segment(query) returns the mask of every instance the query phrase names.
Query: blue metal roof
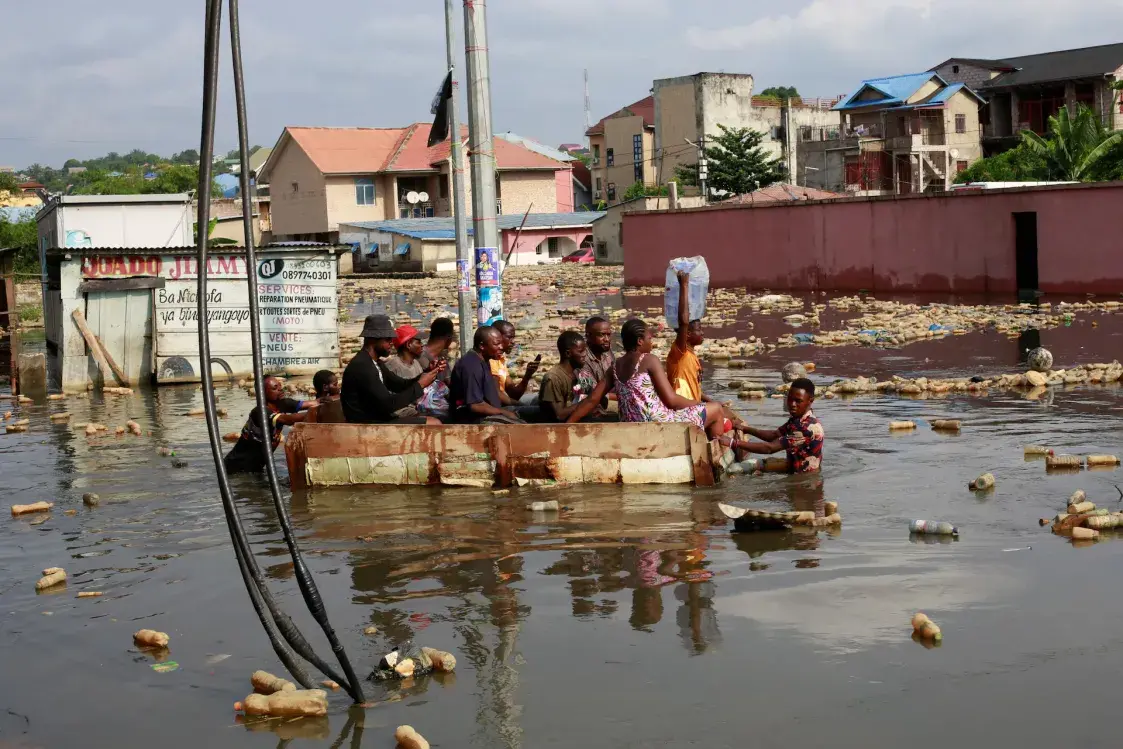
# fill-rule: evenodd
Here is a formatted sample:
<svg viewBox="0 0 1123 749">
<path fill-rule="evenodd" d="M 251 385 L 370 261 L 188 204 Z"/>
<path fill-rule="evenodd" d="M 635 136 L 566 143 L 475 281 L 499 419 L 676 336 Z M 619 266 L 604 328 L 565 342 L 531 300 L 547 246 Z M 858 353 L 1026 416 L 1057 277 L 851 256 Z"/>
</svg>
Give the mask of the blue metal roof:
<svg viewBox="0 0 1123 749">
<path fill-rule="evenodd" d="M 341 226 L 396 234 L 421 239 L 453 239 L 455 235 L 454 219 L 450 217 L 434 217 L 432 218 L 416 218 L 375 221 L 343 222 Z M 606 212 L 598 211 L 551 213 L 531 213 L 526 216 L 524 230 L 562 228 L 591 228 L 592 222 L 604 216 Z M 497 217 L 497 225 L 501 231 L 517 229 L 523 222 L 523 214 L 508 214 Z M 469 225 L 468 233 L 472 235 L 472 229 Z"/>
<path fill-rule="evenodd" d="M 903 110 L 930 107 L 941 106 L 947 102 L 953 96 L 960 91 L 964 91 L 974 97 L 981 103 L 985 103 L 985 100 L 975 92 L 964 84 L 957 83 L 946 87 L 938 92 L 930 98 L 911 104 L 907 104 L 890 108 L 894 110 Z"/>
<path fill-rule="evenodd" d="M 883 106 L 895 104 L 903 104 L 927 82 L 938 75 L 932 72 L 924 72 L 883 78 L 871 79 L 863 81 L 859 88 L 832 108 L 837 111 L 874 106 Z M 876 99 L 855 101 L 856 97 L 868 89 L 872 89 L 882 94 L 882 98 Z"/>
</svg>

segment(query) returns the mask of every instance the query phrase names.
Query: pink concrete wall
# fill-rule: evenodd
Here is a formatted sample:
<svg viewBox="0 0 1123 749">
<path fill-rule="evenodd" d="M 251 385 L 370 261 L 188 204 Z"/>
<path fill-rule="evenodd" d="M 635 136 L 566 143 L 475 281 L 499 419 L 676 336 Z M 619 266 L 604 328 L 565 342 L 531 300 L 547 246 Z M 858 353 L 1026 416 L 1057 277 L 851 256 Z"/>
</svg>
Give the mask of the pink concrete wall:
<svg viewBox="0 0 1123 749">
<path fill-rule="evenodd" d="M 555 180 L 557 199 L 557 213 L 571 212 L 575 211 L 572 175 L 572 169 L 567 168 L 555 171 Z"/>
<path fill-rule="evenodd" d="M 677 256 L 702 254 L 707 260 L 713 286 L 779 290 L 809 289 L 978 293 L 1016 291 L 1014 212 L 1037 212 L 1039 289 L 1054 293 L 1123 293 L 1123 182 L 931 196 L 924 195 L 866 199 L 858 198 L 806 204 L 746 207 L 717 207 L 685 211 L 625 214 L 625 278 L 628 285 L 662 285 L 668 261 Z"/>
</svg>

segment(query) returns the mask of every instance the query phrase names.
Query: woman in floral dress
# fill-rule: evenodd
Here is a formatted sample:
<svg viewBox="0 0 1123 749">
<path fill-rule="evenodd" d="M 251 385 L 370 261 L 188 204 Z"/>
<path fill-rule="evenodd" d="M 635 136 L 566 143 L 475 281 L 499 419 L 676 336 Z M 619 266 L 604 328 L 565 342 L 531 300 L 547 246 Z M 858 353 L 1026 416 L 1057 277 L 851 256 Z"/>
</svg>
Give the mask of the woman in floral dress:
<svg viewBox="0 0 1123 749">
<path fill-rule="evenodd" d="M 712 440 L 719 437 L 724 429 L 721 405 L 715 402 L 703 403 L 685 398 L 674 392 L 666 373 L 658 359 L 652 355 L 652 331 L 641 319 L 630 319 L 621 328 L 621 338 L 625 351 L 614 364 L 615 386 L 622 421 L 631 422 L 689 423 L 705 429 Z"/>
</svg>

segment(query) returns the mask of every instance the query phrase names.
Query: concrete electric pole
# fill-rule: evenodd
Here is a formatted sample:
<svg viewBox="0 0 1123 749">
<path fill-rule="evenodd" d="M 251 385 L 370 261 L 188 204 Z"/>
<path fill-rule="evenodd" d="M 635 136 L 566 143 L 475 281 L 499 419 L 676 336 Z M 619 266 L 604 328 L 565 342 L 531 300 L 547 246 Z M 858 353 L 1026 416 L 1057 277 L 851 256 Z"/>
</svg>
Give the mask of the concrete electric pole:
<svg viewBox="0 0 1123 749">
<path fill-rule="evenodd" d="M 458 107 L 459 107 L 455 59 L 457 40 L 454 28 L 454 0 L 445 0 L 445 15 L 447 59 L 452 80 L 452 97 L 449 103 L 450 163 L 457 261 L 457 272 L 460 356 L 470 350 L 474 328 L 472 312 L 472 251 L 468 242 L 464 190 L 464 163 Z"/>
<path fill-rule="evenodd" d="M 484 0 L 463 0 L 464 6 L 469 128 L 469 147 L 471 171 L 473 218 L 478 304 L 478 323 L 484 325 L 502 319 L 503 312 L 496 191 L 496 177 L 490 93 L 490 73 L 487 43 L 486 8 Z"/>
</svg>

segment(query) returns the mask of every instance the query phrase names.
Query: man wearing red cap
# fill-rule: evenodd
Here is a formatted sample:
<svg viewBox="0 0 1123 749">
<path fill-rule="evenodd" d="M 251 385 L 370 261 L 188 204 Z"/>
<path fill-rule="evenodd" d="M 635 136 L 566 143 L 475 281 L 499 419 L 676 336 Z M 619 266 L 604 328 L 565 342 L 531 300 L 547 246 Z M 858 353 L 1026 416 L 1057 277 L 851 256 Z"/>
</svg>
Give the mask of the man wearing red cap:
<svg viewBox="0 0 1123 749">
<path fill-rule="evenodd" d="M 383 362 L 387 370 L 407 381 L 416 379 L 431 368 L 436 368 L 443 359 L 428 359 L 428 367 L 424 358 L 427 349 L 422 343 L 419 331 L 411 325 L 404 325 L 397 328 L 395 332 L 394 344 L 397 354 L 388 358 Z M 409 417 L 419 414 L 443 418 L 448 415 L 448 385 L 440 379 L 441 372 L 435 381 L 423 389 L 423 395 L 413 404 L 396 413 L 397 417 Z"/>
</svg>

